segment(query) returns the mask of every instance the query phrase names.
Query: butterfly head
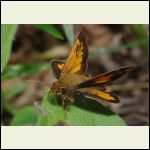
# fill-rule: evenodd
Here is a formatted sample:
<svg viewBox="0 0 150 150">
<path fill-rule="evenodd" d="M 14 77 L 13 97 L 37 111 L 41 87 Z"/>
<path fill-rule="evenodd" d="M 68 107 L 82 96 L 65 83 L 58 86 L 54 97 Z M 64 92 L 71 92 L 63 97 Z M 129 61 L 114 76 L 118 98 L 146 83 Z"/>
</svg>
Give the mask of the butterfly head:
<svg viewBox="0 0 150 150">
<path fill-rule="evenodd" d="M 60 83 L 62 82 L 57 81 L 55 82 L 54 82 L 51 88 L 52 91 L 59 95 L 62 94 L 62 95 L 67 94 L 67 88 Z"/>
</svg>

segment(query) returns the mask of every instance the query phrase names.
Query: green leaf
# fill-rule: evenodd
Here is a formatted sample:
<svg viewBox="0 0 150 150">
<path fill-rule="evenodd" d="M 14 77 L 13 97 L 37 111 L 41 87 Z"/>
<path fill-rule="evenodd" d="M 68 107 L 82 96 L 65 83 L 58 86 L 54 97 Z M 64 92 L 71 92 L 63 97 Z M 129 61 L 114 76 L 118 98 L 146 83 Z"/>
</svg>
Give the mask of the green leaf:
<svg viewBox="0 0 150 150">
<path fill-rule="evenodd" d="M 48 124 L 48 117 L 46 116 L 39 116 L 38 120 L 36 124 L 36 126 L 47 126 Z"/>
<path fill-rule="evenodd" d="M 65 111 L 59 104 L 60 99 L 59 99 L 50 92 L 48 88 L 45 93 L 42 106 L 45 112 L 47 112 L 48 116 L 47 125 L 56 125 L 63 124 L 75 126 L 120 126 L 125 125 L 125 123 L 118 115 L 111 111 L 107 109 L 103 106 L 97 102 L 93 100 L 81 97 L 79 99 L 79 97 L 75 99 L 75 103 L 72 105 L 70 105 L 69 111 Z M 40 123 L 41 117 L 38 121 L 38 123 Z"/>
<path fill-rule="evenodd" d="M 9 65 L 7 66 L 1 76 L 1 79 L 2 81 L 5 80 L 15 77 L 28 76 L 38 72 L 42 72 L 50 69 L 50 63 L 45 63 L 41 64 L 23 64 Z"/>
<path fill-rule="evenodd" d="M 37 123 L 38 116 L 38 112 L 35 107 L 31 106 L 28 106 L 24 107 L 19 110 L 18 111 L 15 115 L 13 119 L 11 120 L 10 125 L 13 126 L 20 126 L 31 125 L 35 125 L 36 121 Z"/>
<path fill-rule="evenodd" d="M 65 32 L 67 38 L 70 45 L 72 46 L 74 41 L 74 25 L 70 24 L 64 24 L 62 25 Z"/>
<path fill-rule="evenodd" d="M 46 24 L 38 24 L 34 25 L 34 26 L 42 30 L 47 32 L 53 36 L 59 39 L 63 40 L 64 38 L 60 32 L 52 25 Z"/>
<path fill-rule="evenodd" d="M 18 25 L 12 24 L 1 24 L 1 72 L 3 71 L 9 60 L 10 55 L 11 51 L 12 43 L 14 39 L 15 35 L 15 34 L 17 30 Z"/>
</svg>

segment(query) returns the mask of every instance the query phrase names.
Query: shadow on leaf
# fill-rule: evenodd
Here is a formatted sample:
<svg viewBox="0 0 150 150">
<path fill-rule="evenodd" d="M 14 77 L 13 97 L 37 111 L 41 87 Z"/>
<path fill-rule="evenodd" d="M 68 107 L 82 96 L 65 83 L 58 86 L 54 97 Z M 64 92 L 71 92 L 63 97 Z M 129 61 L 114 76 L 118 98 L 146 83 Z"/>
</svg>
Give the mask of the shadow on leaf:
<svg viewBox="0 0 150 150">
<path fill-rule="evenodd" d="M 82 109 L 84 109 L 95 113 L 109 115 L 114 115 L 115 113 L 109 110 L 103 106 L 103 105 L 96 101 L 91 99 L 86 98 L 82 96 L 77 96 L 73 98 L 75 99 L 75 101 L 73 105 Z M 51 104 L 56 105 L 60 105 L 60 107 L 62 107 L 61 104 L 61 97 L 55 96 L 50 100 Z"/>
<path fill-rule="evenodd" d="M 115 113 L 109 110 L 103 106 L 103 105 L 96 101 L 92 99 L 86 98 L 82 96 L 77 96 L 76 98 L 75 96 L 75 101 L 74 105 L 83 109 L 87 109 L 86 110 L 94 112 L 99 114 L 114 115 Z"/>
</svg>

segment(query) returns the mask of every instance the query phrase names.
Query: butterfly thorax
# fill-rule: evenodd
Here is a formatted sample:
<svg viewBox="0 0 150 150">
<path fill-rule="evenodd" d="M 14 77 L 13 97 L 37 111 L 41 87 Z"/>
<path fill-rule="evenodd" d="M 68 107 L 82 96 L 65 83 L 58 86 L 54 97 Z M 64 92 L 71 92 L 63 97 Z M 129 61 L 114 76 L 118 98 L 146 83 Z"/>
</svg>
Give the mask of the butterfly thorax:
<svg viewBox="0 0 150 150">
<path fill-rule="evenodd" d="M 73 88 L 77 85 L 89 79 L 88 78 L 88 77 L 82 74 L 66 74 L 65 76 L 60 78 L 60 82 L 65 85 L 66 85 L 67 88 Z"/>
<path fill-rule="evenodd" d="M 62 94 L 73 95 L 76 89 L 75 90 L 75 86 L 83 82 L 84 80 L 85 82 L 88 78 L 87 76 L 78 74 L 66 74 L 65 76 L 61 77 L 55 82 L 53 84 L 51 88 L 53 92 L 54 91 L 56 94 L 60 95 L 58 94 Z"/>
</svg>

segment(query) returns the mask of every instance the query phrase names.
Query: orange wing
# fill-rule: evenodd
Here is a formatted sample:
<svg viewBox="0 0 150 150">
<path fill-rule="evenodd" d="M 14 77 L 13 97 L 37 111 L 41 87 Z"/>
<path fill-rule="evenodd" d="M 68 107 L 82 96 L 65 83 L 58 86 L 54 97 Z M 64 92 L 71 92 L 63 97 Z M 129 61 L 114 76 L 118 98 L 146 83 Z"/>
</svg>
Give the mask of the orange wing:
<svg viewBox="0 0 150 150">
<path fill-rule="evenodd" d="M 64 67 L 64 62 L 62 61 L 56 60 L 52 60 L 51 62 L 51 66 L 54 74 L 57 79 L 59 79 L 60 75 L 62 71 L 63 65 Z"/>
<path fill-rule="evenodd" d="M 84 33 L 85 32 L 81 31 L 78 36 L 76 41 L 75 42 L 70 54 L 65 63 L 62 69 L 61 76 L 62 76 L 67 73 L 72 74 L 77 74 L 82 73 L 86 70 L 87 66 L 86 60 L 88 56 L 88 49 L 87 47 L 85 38 Z"/>
<path fill-rule="evenodd" d="M 82 84 L 77 85 L 76 87 L 77 89 L 82 88 L 96 86 L 102 86 L 112 82 L 113 81 L 117 79 L 126 73 L 130 71 L 133 67 L 131 66 L 126 66 L 128 67 L 123 67 L 119 69 L 113 71 L 107 72 L 103 74 L 101 74 L 86 81 L 81 83 Z"/>
<path fill-rule="evenodd" d="M 95 88 L 87 88 L 79 89 L 78 92 L 82 94 L 84 96 L 88 98 L 90 98 L 98 101 L 99 103 L 102 99 L 103 100 L 113 103 L 119 103 L 120 101 L 119 97 L 113 93 L 112 92 L 108 92 L 104 91 L 104 89 L 97 88 L 93 87 Z"/>
</svg>

